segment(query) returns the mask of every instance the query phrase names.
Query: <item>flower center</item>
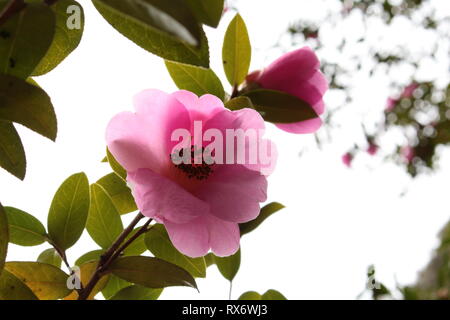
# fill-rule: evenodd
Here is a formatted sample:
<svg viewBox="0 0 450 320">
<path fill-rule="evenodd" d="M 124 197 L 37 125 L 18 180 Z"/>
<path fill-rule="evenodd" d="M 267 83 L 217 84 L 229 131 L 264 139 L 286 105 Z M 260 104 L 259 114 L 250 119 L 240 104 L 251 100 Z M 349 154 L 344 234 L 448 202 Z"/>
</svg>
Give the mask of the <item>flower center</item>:
<svg viewBox="0 0 450 320">
<path fill-rule="evenodd" d="M 204 152 L 205 148 L 203 146 L 201 149 L 196 147 L 192 145 L 189 152 L 188 148 L 182 149 L 177 156 L 184 160 L 179 164 L 174 164 L 176 168 L 184 172 L 190 180 L 191 179 L 204 180 L 208 178 L 213 171 L 214 164 L 207 163 L 203 157 Z M 195 163 L 195 159 L 198 159 L 199 156 L 201 156 L 201 163 Z M 190 153 L 185 155 L 185 152 Z M 171 157 L 173 158 L 173 154 Z"/>
</svg>

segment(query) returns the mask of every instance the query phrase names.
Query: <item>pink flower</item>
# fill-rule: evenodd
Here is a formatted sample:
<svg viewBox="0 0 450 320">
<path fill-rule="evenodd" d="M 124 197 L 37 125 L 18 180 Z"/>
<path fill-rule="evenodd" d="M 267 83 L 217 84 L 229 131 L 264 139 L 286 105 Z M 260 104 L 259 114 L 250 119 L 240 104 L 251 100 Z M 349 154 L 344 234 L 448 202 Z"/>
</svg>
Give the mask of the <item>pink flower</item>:
<svg viewBox="0 0 450 320">
<path fill-rule="evenodd" d="M 415 83 L 413 83 L 405 87 L 405 88 L 403 92 L 401 97 L 404 98 L 411 98 L 416 89 L 419 87 L 419 84 Z"/>
<path fill-rule="evenodd" d="M 371 143 L 370 142 L 367 150 L 368 154 L 372 156 L 376 154 L 379 148 L 380 147 L 376 144 L 372 142 Z"/>
<path fill-rule="evenodd" d="M 249 84 L 254 82 L 263 88 L 280 91 L 293 95 L 305 101 L 310 104 L 318 115 L 323 114 L 325 107 L 323 100 L 323 96 L 328 88 L 328 83 L 325 77 L 319 69 L 321 64 L 314 52 L 308 46 L 288 53 L 279 58 L 262 71 L 256 71 L 248 75 L 247 80 Z M 292 133 L 312 133 L 318 130 L 323 122 L 318 116 L 317 118 L 296 123 L 282 124 L 276 124 L 280 129 Z"/>
<path fill-rule="evenodd" d="M 410 146 L 405 146 L 401 148 L 400 153 L 402 157 L 406 163 L 411 163 L 415 156 L 414 148 Z"/>
<path fill-rule="evenodd" d="M 350 168 L 351 166 L 352 161 L 353 159 L 353 155 L 350 153 L 349 152 L 345 153 L 342 157 L 342 161 L 344 164 L 345 165 Z"/>
<path fill-rule="evenodd" d="M 211 95 L 205 95 L 200 98 L 188 91 L 180 91 L 170 94 L 155 90 L 147 90 L 137 95 L 134 100 L 136 112 L 122 112 L 115 116 L 107 126 L 106 137 L 108 148 L 117 160 L 127 170 L 127 179 L 138 207 L 142 214 L 164 224 L 172 242 L 177 249 L 188 256 L 197 257 L 205 255 L 210 249 L 218 256 L 229 256 L 239 249 L 240 235 L 238 224 L 252 220 L 258 216 L 260 209 L 259 203 L 266 200 L 267 180 L 265 175 L 261 174 L 263 164 L 207 164 L 204 159 L 200 164 L 174 164 L 172 155 L 180 140 L 173 141 L 173 133 L 180 129 L 188 132 L 190 137 L 195 135 L 195 123 L 201 122 L 204 132 L 211 128 L 225 135 L 226 129 L 253 129 L 264 130 L 264 121 L 258 113 L 250 108 L 232 112 L 225 108 L 221 100 Z M 271 158 L 276 159 L 276 148 L 270 144 Z M 203 149 L 211 143 L 200 142 Z M 187 148 L 194 147 L 189 140 Z M 245 143 L 245 151 L 251 148 Z M 269 142 L 261 138 L 258 142 Z"/>
<path fill-rule="evenodd" d="M 390 99 L 389 97 L 386 103 L 386 110 L 387 112 L 391 112 L 394 109 L 398 102 L 398 99 L 395 99 L 390 97 Z"/>
</svg>

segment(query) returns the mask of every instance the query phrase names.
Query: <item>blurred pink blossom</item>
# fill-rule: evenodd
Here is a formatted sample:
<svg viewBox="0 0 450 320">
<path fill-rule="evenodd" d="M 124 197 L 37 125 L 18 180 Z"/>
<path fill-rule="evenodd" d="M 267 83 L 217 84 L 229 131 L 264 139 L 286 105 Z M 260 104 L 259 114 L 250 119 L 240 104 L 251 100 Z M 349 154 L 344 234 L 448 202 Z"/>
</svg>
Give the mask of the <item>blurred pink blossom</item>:
<svg viewBox="0 0 450 320">
<path fill-rule="evenodd" d="M 349 152 L 345 153 L 342 157 L 342 161 L 344 164 L 345 165 L 350 168 L 352 163 L 353 157 L 353 155 Z"/>
</svg>

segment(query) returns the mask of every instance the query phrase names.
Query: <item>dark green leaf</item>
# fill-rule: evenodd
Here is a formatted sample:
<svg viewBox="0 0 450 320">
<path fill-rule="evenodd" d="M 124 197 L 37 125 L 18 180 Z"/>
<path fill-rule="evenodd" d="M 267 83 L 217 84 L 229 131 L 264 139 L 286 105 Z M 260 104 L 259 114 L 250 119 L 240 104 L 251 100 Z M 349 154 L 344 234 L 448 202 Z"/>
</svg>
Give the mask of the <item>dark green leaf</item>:
<svg viewBox="0 0 450 320">
<path fill-rule="evenodd" d="M 244 94 L 250 98 L 255 108 L 262 116 L 265 120 L 274 123 L 293 123 L 317 118 L 318 116 L 312 107 L 306 102 L 294 96 L 281 92 L 272 90 L 258 89 Z"/>
<path fill-rule="evenodd" d="M 76 266 L 80 266 L 88 262 L 101 260 L 100 259 L 101 256 L 104 252 L 104 250 L 98 249 L 100 250 L 95 250 L 88 252 L 84 254 L 76 260 L 75 264 Z"/>
<path fill-rule="evenodd" d="M 115 294 L 110 300 L 157 300 L 162 293 L 163 289 L 152 289 L 137 285 L 133 285 L 128 287 L 124 288 Z"/>
<path fill-rule="evenodd" d="M 6 258 L 9 240 L 9 230 L 7 217 L 5 211 L 3 207 L 0 202 L 0 277 L 2 274 L 2 272 Z"/>
<path fill-rule="evenodd" d="M 119 214 L 110 197 L 100 185 L 96 184 L 91 184 L 91 204 L 86 227 L 88 232 L 94 241 L 101 247 L 105 249 L 110 247 L 123 230 L 123 225 Z"/>
<path fill-rule="evenodd" d="M 51 101 L 48 95 L 41 89 L 33 85 L 28 83 L 24 80 L 14 77 L 0 74 L 0 120 L 7 120 L 21 124 L 38 133 L 54 141 L 57 133 L 57 121 Z"/>
<path fill-rule="evenodd" d="M 19 13 L 13 16 L 0 26 L 0 66 L 0 73 L 7 74 L 20 78 L 25 79 L 30 76 L 33 71 L 47 52 L 52 42 L 55 30 L 55 17 L 51 9 L 46 5 L 38 3 L 30 3 Z"/>
<path fill-rule="evenodd" d="M 125 181 L 127 176 L 127 172 L 126 171 L 117 161 L 111 153 L 107 147 L 107 158 L 108 162 L 115 173 Z"/>
<path fill-rule="evenodd" d="M 214 256 L 214 259 L 217 266 L 220 272 L 223 276 L 225 278 L 230 281 L 232 281 L 236 275 L 240 267 L 241 259 L 241 250 L 239 249 L 234 255 L 226 257 L 220 257 Z"/>
<path fill-rule="evenodd" d="M 130 189 L 127 185 L 126 182 L 115 173 L 110 173 L 97 181 L 96 183 L 103 187 L 103 188 L 108 194 L 111 198 L 117 210 L 120 214 L 124 214 L 138 210 Z"/>
<path fill-rule="evenodd" d="M 226 32 L 224 40 L 222 54 L 224 70 L 229 83 L 233 86 L 241 84 L 244 80 L 248 73 L 251 59 L 251 46 L 246 26 L 244 21 L 238 13 L 230 23 Z"/>
<path fill-rule="evenodd" d="M 118 276 L 110 275 L 110 277 L 107 284 L 102 290 L 102 294 L 107 301 L 121 290 L 132 285 L 130 282 L 124 280 L 117 277 Z"/>
<path fill-rule="evenodd" d="M 50 207 L 48 218 L 48 230 L 51 240 L 60 248 L 64 250 L 69 248 L 77 242 L 81 235 L 86 225 L 89 209 L 90 200 L 89 189 L 89 181 L 84 173 L 77 173 L 66 179 L 56 192 Z"/>
<path fill-rule="evenodd" d="M 150 0 L 93 0 L 94 5 L 102 15 L 114 28 L 141 47 L 163 58 L 168 60 L 209 67 L 209 51 L 206 37 L 202 29 L 196 22 L 189 9 L 182 1 Z"/>
<path fill-rule="evenodd" d="M 145 237 L 145 243 L 147 247 L 154 256 L 161 259 L 172 263 L 186 270 L 194 277 L 206 277 L 206 266 L 204 257 L 198 258 L 191 258 L 184 255 L 175 248 L 171 242 L 166 230 L 163 225 L 159 224 L 153 226 L 147 233 Z"/>
<path fill-rule="evenodd" d="M 235 98 L 234 98 L 225 103 L 225 107 L 232 111 L 239 110 L 245 108 L 254 108 L 252 101 L 248 97 L 244 96 L 240 96 Z"/>
<path fill-rule="evenodd" d="M 110 268 L 113 274 L 127 281 L 149 288 L 162 288 L 172 286 L 188 286 L 193 288 L 197 288 L 194 278 L 185 270 L 173 264 L 157 258 L 138 256 L 133 256 L 129 257 L 124 257 L 119 259 L 112 264 Z"/>
<path fill-rule="evenodd" d="M 27 285 L 26 285 L 19 279 L 15 275 L 5 270 L 0 274 L 0 300 L 39 300 L 36 296 Z"/>
<path fill-rule="evenodd" d="M 6 214 L 8 219 L 10 235 L 10 242 L 17 245 L 26 246 L 36 246 L 41 244 L 46 241 L 46 232 L 45 228 L 39 220 L 33 216 L 21 210 L 11 207 L 5 207 Z"/>
<path fill-rule="evenodd" d="M 224 8 L 224 0 L 186 0 L 186 2 L 192 10 L 198 21 L 209 26 L 216 28 L 220 21 Z"/>
<path fill-rule="evenodd" d="M 241 236 L 248 233 L 252 231 L 256 228 L 269 217 L 273 214 L 282 209 L 286 207 L 283 205 L 277 202 L 272 202 L 261 208 L 260 213 L 257 218 L 253 220 L 239 225 L 240 229 Z"/>
<path fill-rule="evenodd" d="M 219 79 L 211 69 L 185 64 L 175 62 L 171 62 L 166 60 L 165 63 L 168 70 L 173 80 L 179 89 L 189 90 L 199 96 L 206 94 L 212 94 L 223 100 L 225 95 L 223 87 Z"/>
<path fill-rule="evenodd" d="M 49 264 L 53 265 L 59 268 L 61 267 L 62 260 L 60 256 L 54 248 L 50 248 L 45 250 L 38 256 L 37 261 L 38 262 Z"/>
<path fill-rule="evenodd" d="M 24 149 L 20 138 L 14 126 L 10 121 L 6 121 L 0 120 L 0 167 L 1 167 L 15 176 L 23 181 L 26 171 L 26 158 Z"/>
<path fill-rule="evenodd" d="M 5 269 L 17 277 L 32 290 L 35 295 L 41 300 L 51 300 L 63 298 L 71 292 L 67 287 L 67 281 L 68 275 L 53 265 L 36 262 L 7 262 L 5 265 Z"/>
<path fill-rule="evenodd" d="M 254 291 L 249 291 L 244 293 L 237 299 L 240 300 L 261 300 L 261 298 L 262 298 L 260 294 Z"/>
<path fill-rule="evenodd" d="M 261 300 L 287 300 L 281 293 L 275 290 L 271 289 L 272 290 L 269 290 L 265 293 L 262 295 Z"/>
<path fill-rule="evenodd" d="M 33 76 L 37 76 L 45 74 L 51 71 L 65 59 L 70 53 L 76 49 L 80 42 L 82 37 L 84 26 L 84 15 L 82 7 L 79 3 L 73 0 L 60 0 L 50 7 L 51 8 L 56 18 L 56 27 L 52 43 L 45 56 L 33 72 Z M 67 24 L 70 14 L 66 12 L 70 6 L 78 6 L 80 13 L 80 28 L 68 28 Z"/>
</svg>

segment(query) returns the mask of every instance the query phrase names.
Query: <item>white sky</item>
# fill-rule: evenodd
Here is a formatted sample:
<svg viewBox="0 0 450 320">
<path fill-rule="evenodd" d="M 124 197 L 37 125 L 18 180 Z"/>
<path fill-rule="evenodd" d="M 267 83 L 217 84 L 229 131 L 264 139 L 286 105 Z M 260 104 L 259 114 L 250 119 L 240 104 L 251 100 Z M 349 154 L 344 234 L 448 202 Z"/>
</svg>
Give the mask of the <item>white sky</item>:
<svg viewBox="0 0 450 320">
<path fill-rule="evenodd" d="M 327 146 L 323 151 L 317 150 L 312 136 L 290 135 L 269 125 L 268 136 L 277 143 L 280 155 L 277 168 L 270 178 L 269 201 L 279 201 L 288 207 L 273 216 L 255 231 L 242 239 L 242 265 L 233 285 L 233 299 L 245 291 L 254 290 L 262 293 L 271 288 L 279 290 L 290 299 L 353 299 L 364 289 L 367 265 L 375 264 L 378 278 L 391 287 L 395 287 L 395 277 L 401 285 L 413 282 L 418 272 L 428 261 L 437 242 L 436 234 L 449 218 L 447 206 L 450 151 L 442 152 L 442 168 L 431 176 L 422 176 L 413 181 L 399 167 L 381 162 L 381 158 L 362 155 L 356 161 L 352 170 L 345 168 L 339 158 L 354 138 L 355 130 L 342 130 L 335 143 Z M 49 206 L 54 193 L 63 180 L 74 172 L 86 171 L 92 183 L 110 171 L 107 165 L 100 163 L 105 151 L 104 131 L 109 119 L 118 112 L 132 109 L 132 96 L 143 89 L 158 88 L 168 92 L 176 90 L 161 59 L 141 49 L 119 34 L 96 12 L 90 1 L 82 0 L 86 15 L 85 33 L 81 45 L 67 60 L 51 73 L 36 79 L 52 98 L 57 113 L 59 126 L 57 142 L 53 143 L 23 128 L 19 128 L 27 153 L 28 165 L 26 181 L 21 182 L 5 172 L 0 172 L 0 191 L 3 205 L 17 207 L 36 216 L 45 223 Z M 254 49 L 252 69 L 261 68 L 279 54 L 265 50 L 275 43 L 291 21 L 296 21 L 300 15 L 320 15 L 324 5 L 336 4 L 334 0 L 316 1 L 278 0 L 275 7 L 269 0 L 247 0 L 238 2 L 238 7 L 247 24 Z M 162 299 L 228 299 L 228 282 L 222 278 L 215 267 L 211 267 L 205 280 L 198 280 L 200 293 L 188 288 L 168 288 L 162 295 Z M 220 60 L 222 39 L 225 29 L 234 14 L 227 13 L 217 30 L 209 29 L 212 66 L 221 79 L 225 79 Z M 34 260 L 46 246 L 23 248 L 11 244 L 7 260 Z M 97 248 L 85 232 L 82 242 L 67 252 L 71 263 L 83 253 Z M 370 95 L 382 105 L 388 93 L 385 89 L 362 88 L 361 95 Z M 309 151 L 299 156 L 300 150 L 305 148 Z M 407 189 L 405 196 L 399 196 Z"/>
</svg>

